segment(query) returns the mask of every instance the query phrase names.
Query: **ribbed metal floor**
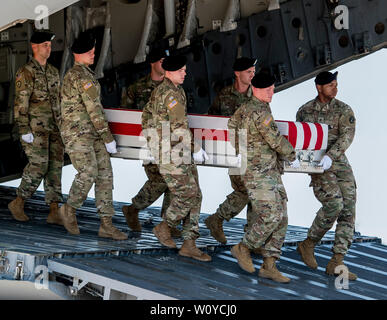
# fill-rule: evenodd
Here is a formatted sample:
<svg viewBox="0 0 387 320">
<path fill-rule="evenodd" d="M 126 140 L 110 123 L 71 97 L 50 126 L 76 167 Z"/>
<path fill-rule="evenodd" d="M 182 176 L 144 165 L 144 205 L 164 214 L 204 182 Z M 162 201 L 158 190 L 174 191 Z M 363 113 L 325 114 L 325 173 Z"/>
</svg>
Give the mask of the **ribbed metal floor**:
<svg viewBox="0 0 387 320">
<path fill-rule="evenodd" d="M 151 208 L 140 212 L 140 219 L 144 230 L 140 233 L 130 231 L 121 212 L 121 208 L 124 203 L 114 202 L 116 213 L 113 219 L 113 224 L 129 235 L 129 239 L 124 241 L 105 240 L 97 236 L 100 221 L 97 215 L 93 199 L 88 199 L 82 208 L 77 211 L 77 219 L 81 234 L 77 236 L 70 235 L 62 226 L 48 225 L 45 221 L 48 214 L 48 207 L 44 202 L 44 192 L 39 192 L 25 204 L 25 211 L 31 220 L 27 222 L 18 222 L 13 219 L 6 205 L 15 198 L 15 188 L 0 187 L 0 250 L 10 250 L 26 253 L 60 257 L 87 254 L 108 254 L 112 252 L 119 254 L 129 251 L 138 250 L 147 250 L 154 251 L 167 249 L 160 244 L 152 232 L 153 227 L 161 221 L 160 214 L 160 208 Z M 197 247 L 208 247 L 212 250 L 215 246 L 227 248 L 239 242 L 243 236 L 244 219 L 233 219 L 229 222 L 224 222 L 224 231 L 228 240 L 227 245 L 223 246 L 210 236 L 209 231 L 203 222 L 208 215 L 201 213 L 200 222 L 200 232 L 201 236 L 197 241 Z M 307 228 L 293 226 L 289 226 L 285 241 L 285 246 L 291 246 L 305 239 Z M 356 235 L 354 242 L 381 241 L 375 237 Z M 321 243 L 332 243 L 334 236 L 334 232 L 328 232 Z M 178 246 L 182 243 L 182 239 L 175 239 Z"/>
<path fill-rule="evenodd" d="M 140 217 L 143 227 L 143 233 L 130 232 L 121 211 L 123 203 L 115 202 L 115 208 L 117 213 L 113 220 L 114 224 L 129 235 L 129 239 L 124 241 L 105 240 L 97 237 L 99 222 L 93 200 L 89 198 L 77 214 L 81 235 L 75 236 L 69 235 L 63 227 L 45 224 L 48 208 L 44 203 L 44 194 L 40 191 L 31 199 L 26 202 L 25 211 L 31 220 L 23 224 L 13 220 L 6 206 L 15 196 L 15 188 L 0 187 L 0 255 L 5 252 L 31 257 L 36 262 L 29 262 L 25 258 L 25 266 L 41 264 L 54 264 L 61 269 L 72 268 L 153 292 L 160 295 L 178 299 L 349 299 L 387 299 L 387 246 L 380 245 L 380 238 L 357 235 L 345 261 L 352 272 L 358 273 L 359 279 L 354 282 L 349 282 L 349 290 L 337 290 L 335 286 L 335 278 L 324 275 L 325 267 L 332 254 L 330 250 L 334 237 L 334 232 L 328 232 L 320 245 L 316 247 L 316 256 L 319 266 L 317 271 L 310 270 L 302 263 L 295 249 L 295 245 L 306 237 L 307 228 L 289 226 L 281 260 L 277 265 L 280 271 L 293 280 L 290 284 L 278 284 L 268 280 L 259 278 L 257 273 L 262 262 L 261 257 L 253 255 L 257 272 L 249 274 L 240 269 L 236 261 L 230 254 L 230 247 L 240 241 L 243 235 L 244 219 L 234 219 L 223 225 L 228 241 L 227 245 L 220 245 L 210 235 L 203 222 L 208 215 L 202 214 L 200 218 L 200 229 L 201 237 L 197 241 L 197 245 L 207 251 L 213 258 L 212 262 L 206 263 L 179 256 L 176 249 L 168 249 L 159 244 L 152 232 L 152 228 L 161 221 L 159 216 L 160 208 L 151 208 L 141 212 Z M 33 270 L 25 270 L 25 275 L 33 276 Z M 183 241 L 176 239 L 178 248 Z"/>
<path fill-rule="evenodd" d="M 213 259 L 210 263 L 199 262 L 192 259 L 181 257 L 175 253 L 161 254 L 134 254 L 124 257 L 108 257 L 57 259 L 51 260 L 59 263 L 66 267 L 70 267 L 90 272 L 162 294 L 177 299 L 210 299 L 233 300 L 282 299 L 304 299 L 308 300 L 329 299 L 387 299 L 387 247 L 374 243 L 354 244 L 346 258 L 346 263 L 351 270 L 359 275 L 358 281 L 350 281 L 348 290 L 337 290 L 335 286 L 335 277 L 328 276 L 324 273 L 326 265 L 331 256 L 330 246 L 325 245 L 319 246 L 316 250 L 317 261 L 320 267 L 315 271 L 311 270 L 302 264 L 294 246 L 284 248 L 283 256 L 277 265 L 279 270 L 292 279 L 290 284 L 278 284 L 272 281 L 257 277 L 262 260 L 256 255 L 253 260 L 257 271 L 253 274 L 242 271 L 228 249 L 219 249 L 211 254 Z"/>
</svg>

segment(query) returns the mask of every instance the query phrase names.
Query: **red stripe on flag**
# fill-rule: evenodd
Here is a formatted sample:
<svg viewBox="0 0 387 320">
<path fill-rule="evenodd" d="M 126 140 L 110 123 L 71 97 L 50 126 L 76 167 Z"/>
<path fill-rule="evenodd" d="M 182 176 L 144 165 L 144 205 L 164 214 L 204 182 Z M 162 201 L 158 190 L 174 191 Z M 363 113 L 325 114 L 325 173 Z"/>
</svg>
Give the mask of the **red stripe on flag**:
<svg viewBox="0 0 387 320">
<path fill-rule="evenodd" d="M 109 126 L 112 133 L 112 134 L 121 135 L 140 136 L 142 131 L 142 127 L 141 124 L 129 124 L 125 123 L 109 122 Z"/>
<path fill-rule="evenodd" d="M 297 139 L 297 128 L 294 122 L 288 122 L 289 129 L 288 138 L 289 141 L 293 147 L 294 148 L 296 147 Z"/>
<path fill-rule="evenodd" d="M 322 127 L 319 123 L 315 123 L 315 124 L 317 131 L 317 139 L 316 143 L 315 150 L 320 150 L 322 146 L 323 138 L 323 131 Z"/>
<path fill-rule="evenodd" d="M 304 134 L 304 139 L 303 150 L 307 150 L 310 144 L 311 136 L 311 130 L 308 124 L 306 123 L 302 123 Z"/>
<path fill-rule="evenodd" d="M 190 128 L 192 133 L 194 136 L 194 138 L 201 138 L 201 140 L 205 140 L 210 141 L 210 140 L 215 141 L 229 141 L 228 136 L 228 130 L 207 129 L 197 128 Z"/>
<path fill-rule="evenodd" d="M 112 134 L 120 135 L 137 136 L 141 136 L 142 128 L 141 124 L 133 124 L 113 122 L 109 122 L 109 126 Z M 190 128 L 194 135 L 197 130 L 196 135 L 203 140 L 227 141 L 229 141 L 228 136 L 229 135 L 227 130 L 206 129 L 196 128 Z"/>
</svg>

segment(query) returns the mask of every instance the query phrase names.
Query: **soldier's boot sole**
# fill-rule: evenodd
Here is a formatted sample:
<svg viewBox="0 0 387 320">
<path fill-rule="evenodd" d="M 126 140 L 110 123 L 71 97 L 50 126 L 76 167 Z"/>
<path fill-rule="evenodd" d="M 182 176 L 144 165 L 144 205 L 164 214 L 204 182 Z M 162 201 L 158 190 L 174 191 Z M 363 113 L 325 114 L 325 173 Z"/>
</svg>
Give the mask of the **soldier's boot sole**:
<svg viewBox="0 0 387 320">
<path fill-rule="evenodd" d="M 153 231 L 154 235 L 156 236 L 160 243 L 167 247 L 172 248 L 177 248 L 176 244 L 172 238 L 165 238 L 160 230 L 160 224 L 155 227 L 154 227 L 152 231 Z"/>
<path fill-rule="evenodd" d="M 252 260 L 250 256 L 250 261 L 243 261 L 242 256 L 243 255 L 240 249 L 238 244 L 231 248 L 231 253 L 233 257 L 237 259 L 238 263 L 239 266 L 245 271 L 249 273 L 253 273 L 255 272 L 255 268 L 252 262 Z"/>
<path fill-rule="evenodd" d="M 281 283 L 288 283 L 292 280 L 282 275 L 278 270 L 276 271 L 267 270 L 261 267 L 261 268 L 259 271 L 259 277 L 270 279 L 276 282 Z"/>
<path fill-rule="evenodd" d="M 210 231 L 211 236 L 220 243 L 225 244 L 227 243 L 227 239 L 224 234 L 223 230 L 219 230 L 214 222 L 212 220 L 215 218 L 211 218 L 214 216 L 208 216 L 204 221 L 204 222 L 206 226 Z"/>
<path fill-rule="evenodd" d="M 139 221 L 138 214 L 138 210 L 134 209 L 134 207 L 130 206 L 123 206 L 122 209 L 122 211 L 125 217 L 127 224 L 131 230 L 136 232 L 140 232 L 142 231 L 142 227 Z"/>
<path fill-rule="evenodd" d="M 49 224 L 53 224 L 62 226 L 64 225 L 61 219 L 56 217 L 50 218 L 50 217 L 49 215 L 46 221 Z"/>
<path fill-rule="evenodd" d="M 8 204 L 8 208 L 10 211 L 14 219 L 18 221 L 23 222 L 29 221 L 29 217 L 25 214 L 23 208 L 20 208 L 20 207 L 17 203 L 16 199 L 14 200 Z"/>
<path fill-rule="evenodd" d="M 208 262 L 212 260 L 211 256 L 203 252 L 198 249 L 198 252 L 194 252 L 182 249 L 180 249 L 178 253 L 178 254 L 182 256 L 191 258 L 204 262 Z"/>
<path fill-rule="evenodd" d="M 75 214 L 71 214 L 67 215 L 66 208 L 67 204 L 63 204 L 59 209 L 58 212 L 60 216 L 63 223 L 64 228 L 71 234 L 74 235 L 79 235 L 80 233 L 77 223 L 77 220 Z"/>
<path fill-rule="evenodd" d="M 98 233 L 98 236 L 102 238 L 109 238 L 115 240 L 121 241 L 122 240 L 127 240 L 128 238 L 128 236 L 124 233 L 118 230 L 112 233 L 106 232 L 102 230 L 101 231 L 101 227 Z"/>
<path fill-rule="evenodd" d="M 314 248 L 312 251 L 312 253 L 308 253 L 308 248 L 306 248 L 303 242 L 300 242 L 297 247 L 297 252 L 300 254 L 301 258 L 305 265 L 312 269 L 316 270 L 318 267 L 317 261 L 316 260 L 313 255 Z"/>
</svg>

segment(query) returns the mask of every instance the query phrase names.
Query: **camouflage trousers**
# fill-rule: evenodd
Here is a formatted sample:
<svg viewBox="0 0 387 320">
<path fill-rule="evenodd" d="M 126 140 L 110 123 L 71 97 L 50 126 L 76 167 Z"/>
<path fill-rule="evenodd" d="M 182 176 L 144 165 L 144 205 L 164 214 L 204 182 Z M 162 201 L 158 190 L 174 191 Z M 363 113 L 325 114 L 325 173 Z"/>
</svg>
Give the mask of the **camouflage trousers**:
<svg viewBox="0 0 387 320">
<path fill-rule="evenodd" d="M 262 252 L 264 257 L 274 257 L 279 259 L 281 254 L 281 249 L 285 239 L 288 224 L 287 207 L 287 199 L 286 192 L 279 172 L 271 171 L 263 174 L 258 172 L 246 172 L 244 179 L 244 183 L 247 189 L 248 197 L 252 205 L 251 220 L 246 231 L 242 242 L 251 250 L 262 247 Z"/>
<path fill-rule="evenodd" d="M 229 175 L 231 183 L 231 185 L 234 190 L 231 194 L 228 195 L 226 200 L 221 204 L 219 206 L 215 214 L 224 219 L 228 221 L 238 215 L 243 209 L 248 204 L 247 213 L 247 224 L 249 225 L 251 213 L 251 204 L 248 198 L 247 190 L 240 175 Z"/>
<path fill-rule="evenodd" d="M 104 142 L 100 138 L 95 139 L 80 139 L 66 145 L 66 150 L 70 157 L 72 164 L 77 172 L 70 190 L 67 204 L 74 208 L 78 208 L 82 206 L 90 190 L 94 183 L 95 201 L 99 216 L 113 216 L 115 213 L 113 205 L 112 193 L 113 187 L 113 176 L 110 156 L 106 149 Z"/>
<path fill-rule="evenodd" d="M 144 169 L 148 178 L 146 182 L 140 190 L 135 197 L 132 198 L 132 203 L 137 210 L 142 210 L 148 207 L 160 197 L 164 192 L 164 197 L 161 212 L 161 216 L 163 217 L 170 203 L 170 192 L 163 178 L 159 172 L 159 167 L 155 164 L 144 164 Z"/>
<path fill-rule="evenodd" d="M 311 185 L 317 199 L 322 203 L 322 207 L 318 210 L 317 214 L 308 232 L 308 237 L 315 241 L 320 241 L 327 231 L 331 229 L 336 221 L 335 239 L 332 251 L 335 253 L 346 254 L 352 243 L 354 234 L 356 207 L 356 182 L 351 168 L 349 164 L 345 164 L 335 163 L 333 168 L 321 174 L 312 175 Z"/>
<path fill-rule="evenodd" d="M 31 197 L 39 186 L 42 180 L 44 181 L 45 200 L 47 204 L 54 202 L 59 202 L 63 201 L 62 195 L 61 184 L 62 170 L 64 158 L 64 148 L 59 131 L 46 132 L 33 132 L 34 140 L 31 144 L 25 142 L 21 139 L 22 146 L 28 159 L 28 165 L 24 168 L 20 185 L 16 194 L 24 199 L 27 199 Z"/>
<path fill-rule="evenodd" d="M 159 167 L 160 172 L 171 194 L 170 200 L 170 204 L 167 209 L 164 219 L 170 227 L 176 227 L 183 219 L 183 227 L 182 236 L 184 240 L 196 240 L 199 236 L 199 222 L 202 194 L 199 185 L 198 174 L 196 165 L 185 165 L 161 164 Z"/>
</svg>

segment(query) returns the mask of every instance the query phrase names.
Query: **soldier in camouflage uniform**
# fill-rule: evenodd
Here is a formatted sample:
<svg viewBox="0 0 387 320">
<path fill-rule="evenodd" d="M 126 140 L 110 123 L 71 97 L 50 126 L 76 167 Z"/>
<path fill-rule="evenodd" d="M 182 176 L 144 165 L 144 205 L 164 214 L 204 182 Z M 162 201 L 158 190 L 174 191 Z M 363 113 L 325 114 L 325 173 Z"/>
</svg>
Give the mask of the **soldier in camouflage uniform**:
<svg viewBox="0 0 387 320">
<path fill-rule="evenodd" d="M 14 218 L 19 221 L 29 221 L 28 217 L 24 212 L 24 201 L 31 197 L 44 179 L 45 201 L 51 206 L 47 222 L 53 224 L 62 224 L 58 212 L 58 202 L 62 202 L 61 179 L 64 154 L 64 149 L 58 127 L 61 121 L 59 99 L 60 82 L 58 70 L 47 62 L 51 52 L 51 41 L 54 37 L 53 33 L 39 31 L 33 34 L 31 38 L 33 57 L 29 62 L 18 70 L 16 74 L 16 85 L 14 114 L 21 138 L 21 142 L 28 159 L 28 163 L 23 172 L 21 184 L 17 190 L 17 198 L 11 202 L 8 206 Z"/>
<path fill-rule="evenodd" d="M 193 258 L 202 261 L 210 261 L 211 257 L 199 250 L 196 246 L 195 241 L 199 236 L 199 219 L 202 196 L 198 180 L 196 165 L 191 163 L 191 152 L 194 151 L 193 156 L 195 161 L 203 161 L 207 156 L 203 149 L 195 143 L 188 125 L 186 110 L 186 95 L 181 85 L 184 81 L 186 73 L 186 56 L 165 57 L 162 65 L 166 72 L 165 79 L 152 93 L 150 100 L 144 109 L 142 122 L 145 129 L 152 127 L 162 142 L 157 147 L 148 140 L 152 155 L 159 166 L 159 171 L 171 193 L 171 201 L 162 222 L 152 230 L 162 244 L 171 248 L 176 248 L 176 244 L 171 237 L 170 228 L 175 227 L 183 220 L 183 233 L 184 243 L 179 251 L 179 255 Z"/>
<path fill-rule="evenodd" d="M 334 270 L 339 265 L 343 265 L 343 259 L 353 240 L 355 221 L 356 193 L 356 184 L 352 169 L 344 153 L 354 140 L 356 120 L 351 107 L 335 98 L 337 94 L 337 73 L 322 72 L 315 79 L 318 95 L 314 100 L 308 102 L 299 109 L 296 117 L 297 121 L 325 123 L 329 126 L 328 144 L 327 151 L 321 162 L 325 172 L 321 174 L 311 174 L 311 183 L 316 197 L 322 204 L 308 232 L 307 239 L 300 243 L 297 249 L 306 265 L 314 269 L 318 267 L 314 254 L 314 247 L 332 227 L 336 221 L 335 241 L 332 250 L 334 254 L 326 268 L 326 273 L 331 275 L 339 273 Z M 349 271 L 349 280 L 356 280 L 357 276 Z"/>
<path fill-rule="evenodd" d="M 170 202 L 170 193 L 168 188 L 158 170 L 157 164 L 148 162 L 143 164 L 148 179 L 136 196 L 132 198 L 132 204 L 129 206 L 123 206 L 122 210 L 129 227 L 134 231 L 140 232 L 142 229 L 138 216 L 138 212 L 148 207 L 164 193 L 164 198 L 161 213 L 163 217 Z M 144 106 L 149 100 L 152 91 L 161 83 L 164 78 L 165 72 L 162 67 L 162 63 L 166 55 L 164 50 L 155 49 L 150 52 L 149 58 L 151 66 L 151 73 L 140 79 L 129 87 L 127 91 L 126 102 L 126 108 L 135 109 L 143 110 Z M 176 228 L 171 229 L 172 236 L 181 237 L 181 231 Z"/>
<path fill-rule="evenodd" d="M 256 59 L 243 57 L 235 60 L 233 67 L 235 75 L 235 80 L 234 84 L 222 89 L 216 97 L 208 113 L 212 115 L 232 116 L 239 107 L 241 105 L 249 100 L 252 96 L 251 81 L 255 74 L 255 69 Z M 243 183 L 241 176 L 233 174 L 229 170 L 229 176 L 231 181 L 231 185 L 234 190 L 218 208 L 215 214 L 208 217 L 204 222 L 214 238 L 221 243 L 226 244 L 227 240 L 224 234 L 223 227 L 223 221 L 226 220 L 228 221 L 239 214 L 247 204 L 248 205 L 247 214 L 247 220 L 249 220 L 251 209 L 251 205 L 248 201 L 247 191 Z"/>
<path fill-rule="evenodd" d="M 100 100 L 100 86 L 89 66 L 94 64 L 95 39 L 89 32 L 83 32 L 74 42 L 72 49 L 74 54 L 75 64 L 65 75 L 61 92 L 61 103 L 62 119 L 61 132 L 67 152 L 77 173 L 71 187 L 67 203 L 62 206 L 59 211 L 67 231 L 74 235 L 80 234 L 76 218 L 76 209 L 82 206 L 93 184 L 95 184 L 96 205 L 101 219 L 101 223 L 98 235 L 105 238 L 112 238 L 116 240 L 125 240 L 128 236 L 112 226 L 112 217 L 115 213 L 112 200 L 113 176 L 109 153 L 117 153 L 116 144 L 110 131 Z"/>
<path fill-rule="evenodd" d="M 263 255 L 263 264 L 259 272 L 259 276 L 279 282 L 287 283 L 291 280 L 284 276 L 277 270 L 275 261 L 280 258 L 281 250 L 285 237 L 288 223 L 287 210 L 287 195 L 281 177 L 281 173 L 277 164 L 277 159 L 279 155 L 284 159 L 294 161 L 291 165 L 296 168 L 299 164 L 292 146 L 280 133 L 273 118 L 269 104 L 274 93 L 274 79 L 267 74 L 259 73 L 252 80 L 253 97 L 239 108 L 230 119 L 228 125 L 229 129 L 239 134 L 246 133 L 247 137 L 246 154 L 242 158 L 246 158 L 246 171 L 242 177 L 252 208 L 250 222 L 243 239 L 240 243 L 232 247 L 231 252 L 243 270 L 253 273 L 255 269 L 249 252 L 264 246 Z M 239 149 L 240 145 L 236 143 L 235 147 Z"/>
</svg>

